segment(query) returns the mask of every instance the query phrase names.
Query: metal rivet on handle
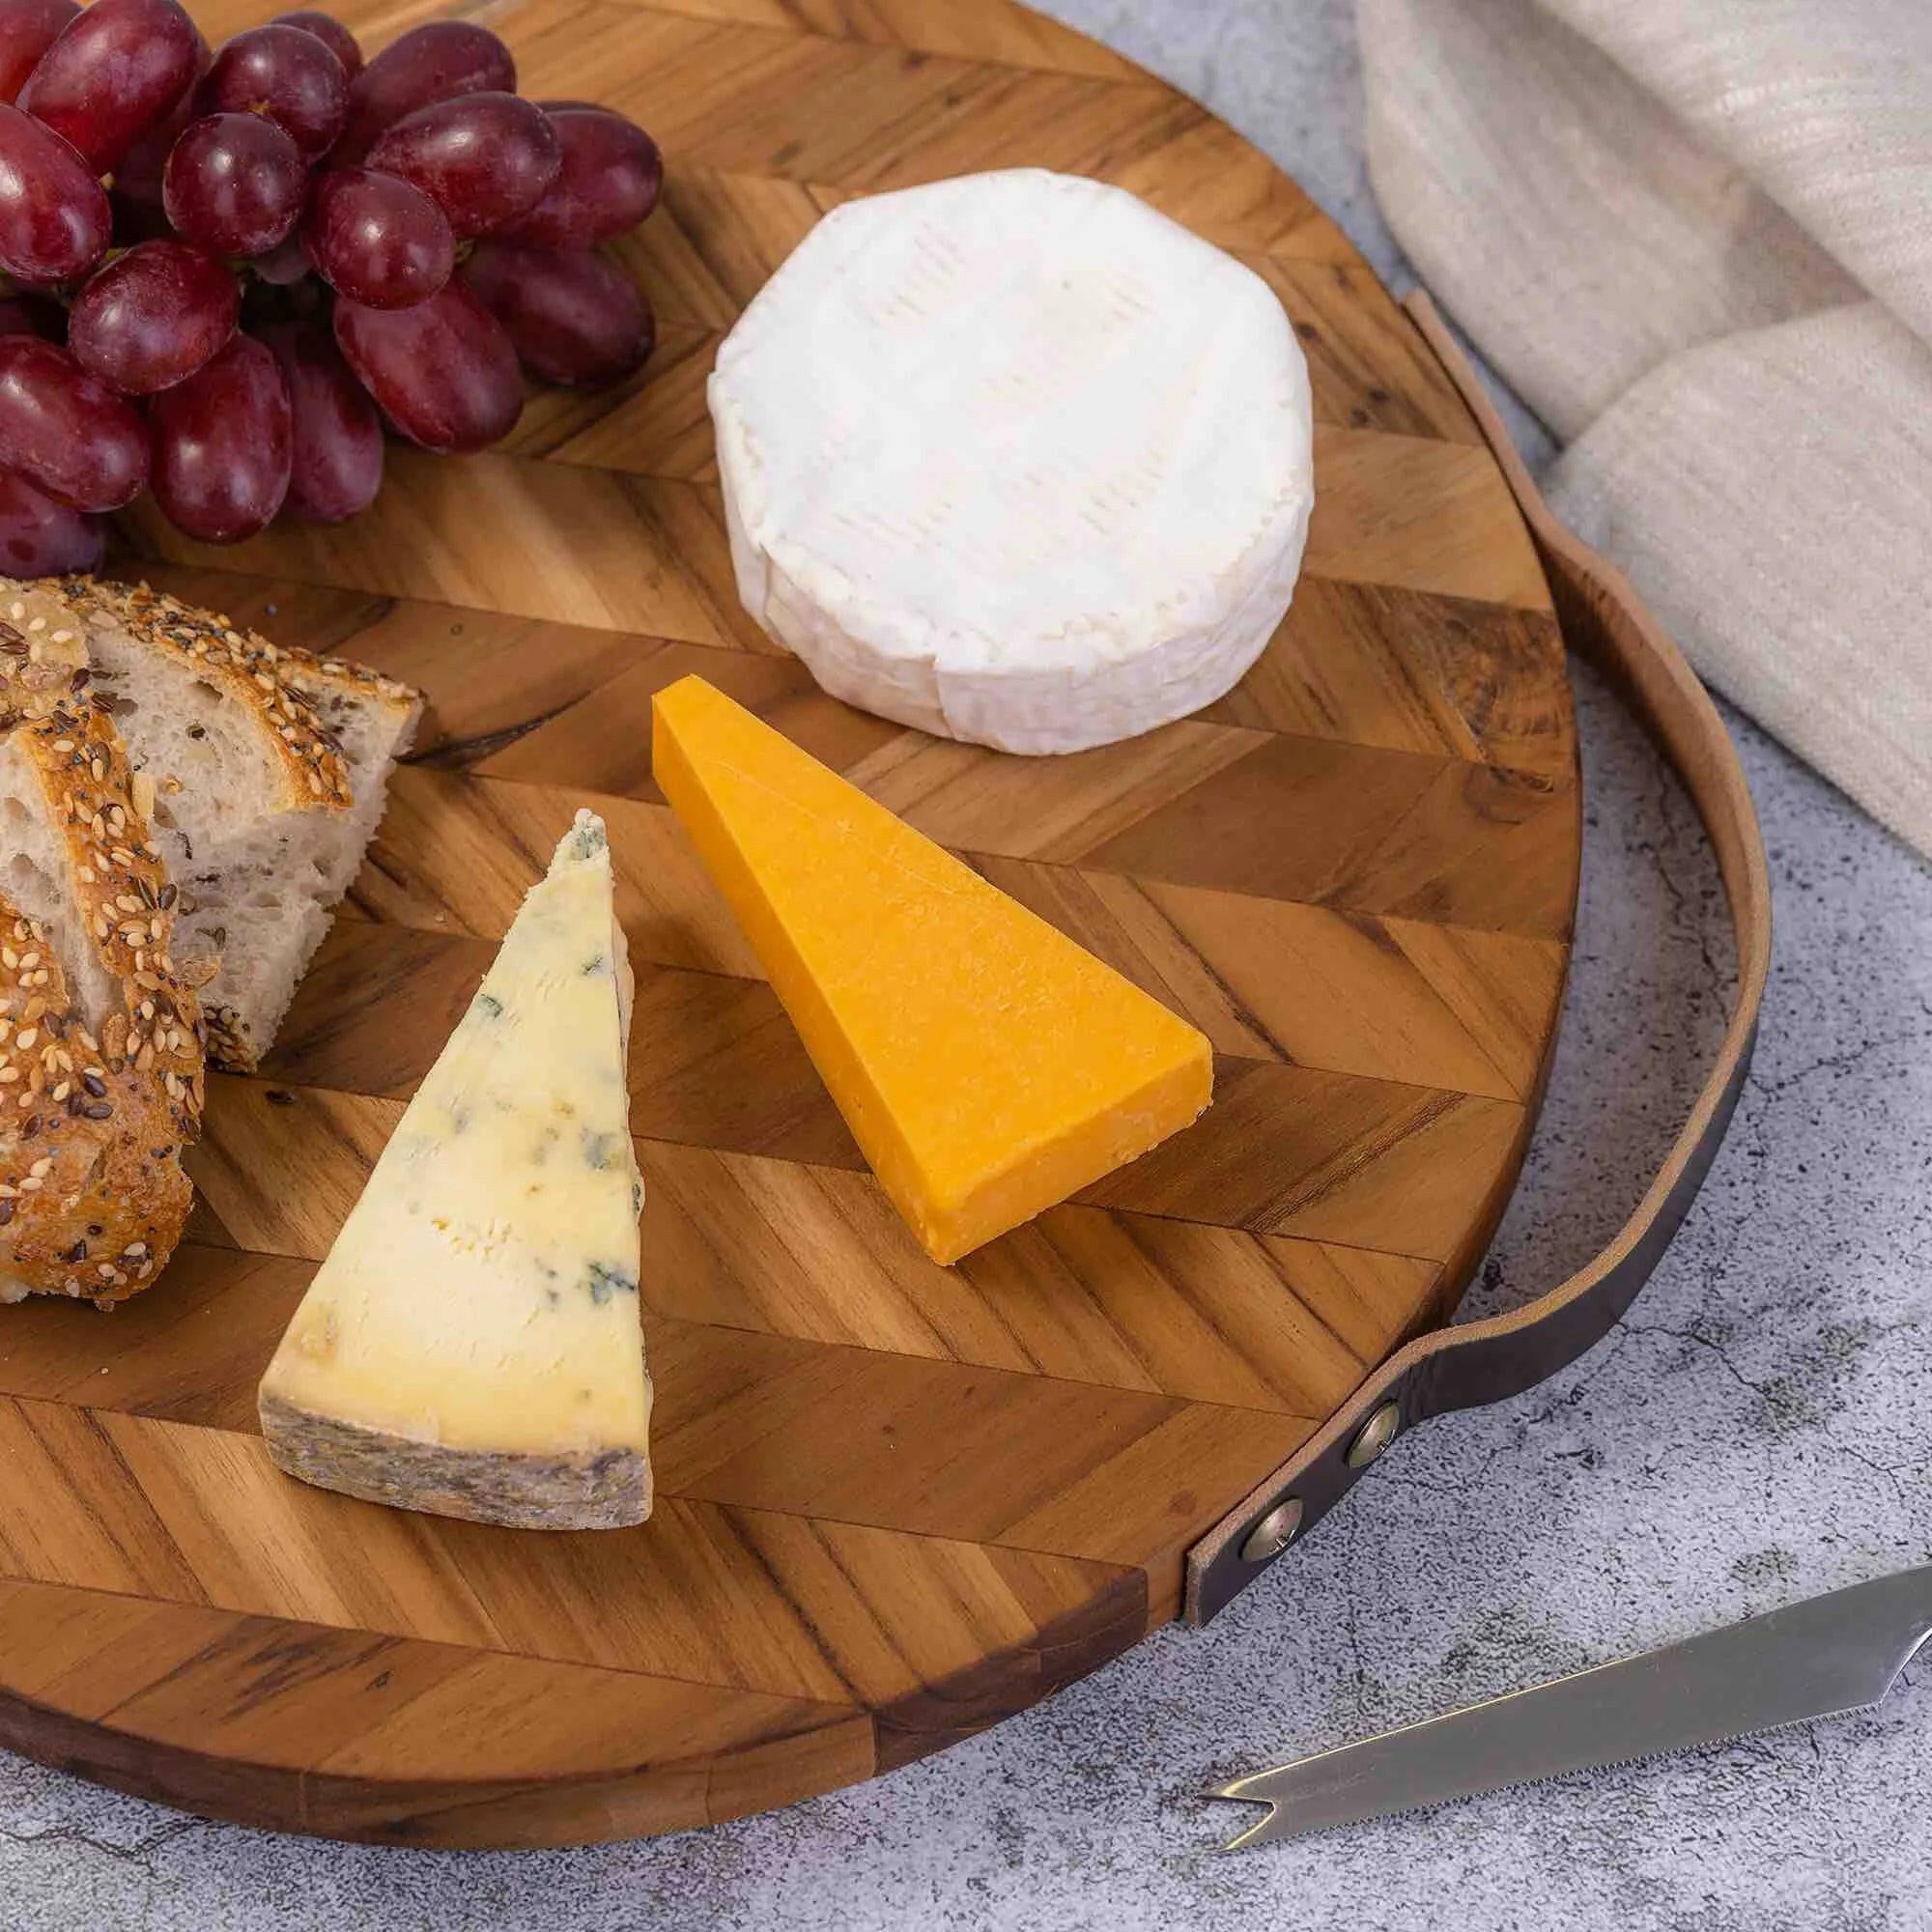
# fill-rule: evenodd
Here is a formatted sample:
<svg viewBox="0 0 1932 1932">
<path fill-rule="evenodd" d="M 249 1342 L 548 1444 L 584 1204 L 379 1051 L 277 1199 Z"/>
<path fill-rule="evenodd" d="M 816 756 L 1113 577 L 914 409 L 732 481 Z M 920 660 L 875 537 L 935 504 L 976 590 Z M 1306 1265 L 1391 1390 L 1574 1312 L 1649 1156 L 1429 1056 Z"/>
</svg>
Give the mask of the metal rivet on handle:
<svg viewBox="0 0 1932 1932">
<path fill-rule="evenodd" d="M 1240 1553 L 1244 1562 L 1255 1564 L 1266 1561 L 1288 1548 L 1299 1533 L 1304 1516 L 1304 1505 L 1298 1496 L 1290 1495 L 1277 1503 L 1256 1523 L 1243 1543 Z"/>
<path fill-rule="evenodd" d="M 1391 1401 L 1378 1408 L 1362 1427 L 1348 1450 L 1346 1460 L 1350 1467 L 1358 1469 L 1368 1466 L 1380 1456 L 1397 1435 L 1401 1420 L 1399 1406 Z"/>
</svg>

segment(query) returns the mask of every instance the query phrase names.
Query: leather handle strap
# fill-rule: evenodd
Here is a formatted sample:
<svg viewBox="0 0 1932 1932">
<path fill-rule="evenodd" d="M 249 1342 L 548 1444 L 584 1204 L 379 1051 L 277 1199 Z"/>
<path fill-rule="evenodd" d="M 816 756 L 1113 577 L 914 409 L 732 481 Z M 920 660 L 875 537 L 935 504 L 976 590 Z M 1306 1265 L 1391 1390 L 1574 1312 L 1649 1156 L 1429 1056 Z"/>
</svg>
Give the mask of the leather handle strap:
<svg viewBox="0 0 1932 1932">
<path fill-rule="evenodd" d="M 1738 980 L 1724 1040 L 1688 1119 L 1643 1200 L 1605 1249 L 1562 1284 L 1520 1310 L 1430 1332 L 1408 1343 L 1373 1373 L 1320 1433 L 1188 1551 L 1183 1614 L 1202 1626 L 1341 1499 L 1391 1438 L 1432 1416 L 1514 1396 L 1564 1368 L 1608 1333 L 1625 1313 L 1667 1248 L 1721 1144 L 1747 1071 L 1771 954 L 1771 899 L 1761 836 L 1737 753 L 1708 696 L 1675 645 L 1648 614 L 1622 574 L 1563 528 L 1548 511 L 1482 387 L 1427 295 L 1417 292 L 1405 307 L 1478 422 L 1522 512 L 1544 565 L 1567 645 L 1611 678 L 1688 789 L 1715 850 L 1736 932 Z"/>
</svg>

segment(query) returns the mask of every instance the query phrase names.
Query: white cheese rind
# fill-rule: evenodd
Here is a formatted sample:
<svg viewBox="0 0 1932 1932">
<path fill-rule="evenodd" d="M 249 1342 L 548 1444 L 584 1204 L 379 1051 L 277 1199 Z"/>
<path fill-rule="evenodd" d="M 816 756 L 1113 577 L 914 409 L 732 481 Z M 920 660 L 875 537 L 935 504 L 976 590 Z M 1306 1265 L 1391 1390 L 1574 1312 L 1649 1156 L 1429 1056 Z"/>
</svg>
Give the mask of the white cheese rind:
<svg viewBox="0 0 1932 1932">
<path fill-rule="evenodd" d="M 562 842 L 549 875 L 531 891 L 481 988 L 410 1105 L 301 1304 L 261 1386 L 263 1427 L 275 1461 L 302 1479 L 396 1505 L 529 1527 L 603 1527 L 642 1520 L 649 1511 L 649 1400 L 639 1308 L 640 1182 L 629 1135 L 626 1062 L 631 983 L 603 823 L 586 811 Z"/>
<path fill-rule="evenodd" d="M 1312 416 L 1306 364 L 1279 301 L 1258 275 L 1123 191 L 1075 177 L 1015 169 L 846 203 L 826 216 L 767 284 L 722 347 L 708 390 L 737 585 L 747 611 L 836 696 L 927 731 L 1032 754 L 1075 751 L 1139 734 L 1213 702 L 1255 663 L 1287 611 L 1300 565 L 1313 500 Z"/>
</svg>

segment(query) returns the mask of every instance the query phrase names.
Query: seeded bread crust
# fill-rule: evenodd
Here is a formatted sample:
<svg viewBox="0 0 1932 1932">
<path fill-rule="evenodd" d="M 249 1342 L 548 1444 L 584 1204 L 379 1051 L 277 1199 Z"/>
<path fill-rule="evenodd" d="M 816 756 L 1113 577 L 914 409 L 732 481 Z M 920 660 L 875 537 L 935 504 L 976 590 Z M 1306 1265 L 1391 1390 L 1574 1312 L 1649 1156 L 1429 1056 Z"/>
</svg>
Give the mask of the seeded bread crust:
<svg viewBox="0 0 1932 1932">
<path fill-rule="evenodd" d="M 409 750 L 426 705 L 423 693 L 351 661 L 321 657 L 295 646 L 275 646 L 250 633 L 248 641 L 268 652 L 286 687 L 308 705 L 326 741 L 337 744 L 329 723 L 338 702 L 378 707 L 388 714 L 396 738 L 396 756 L 401 757 Z M 258 1039 L 242 1012 L 221 1001 L 210 1001 L 205 1007 L 211 1062 L 225 1068 L 245 1073 L 257 1072 L 270 1042 Z M 212 621 L 229 630 L 226 617 L 216 614 Z"/>
<path fill-rule="evenodd" d="M 382 704 L 401 722 L 407 719 L 412 729 L 419 719 L 426 701 L 421 692 L 352 661 L 318 656 L 296 646 L 272 646 L 285 680 L 298 685 L 305 691 L 312 689 Z"/>
<path fill-rule="evenodd" d="M 334 737 L 330 721 L 339 717 L 341 705 L 379 709 L 388 716 L 398 760 L 409 753 L 427 704 L 423 693 L 351 661 L 320 657 L 294 646 L 273 647 L 282 677 L 301 695 L 322 721 L 325 736 Z M 249 1074 L 257 1071 L 270 1042 L 260 1041 L 241 1011 L 217 1000 L 206 1004 L 211 1061 L 221 1067 Z"/>
<path fill-rule="evenodd" d="M 284 680 L 282 666 L 287 653 L 253 633 L 242 633 L 218 616 L 193 609 L 143 583 L 129 586 L 89 578 L 63 579 L 61 589 L 84 627 L 116 625 L 142 641 L 167 646 L 192 661 L 198 674 L 259 717 L 278 771 L 281 810 L 302 810 L 323 806 L 347 810 L 353 802 L 347 764 L 309 703 Z"/>
<path fill-rule="evenodd" d="M 69 671 L 66 696 L 50 700 L 44 679 L 31 687 L 38 713 L 0 713 L 32 766 L 50 823 L 58 830 L 81 926 L 70 943 L 88 946 L 122 992 L 123 1007 L 92 1033 L 43 925 L 0 895 L 0 1300 L 53 1293 L 111 1306 L 151 1285 L 179 1239 L 193 1196 L 180 1154 L 198 1135 L 204 1095 L 204 1037 L 198 1001 L 175 973 L 170 954 L 176 895 L 134 796 L 134 777 L 114 722 L 89 692 L 84 664 Z M 22 682 L 17 668 L 46 662 L 21 653 L 22 633 L 0 623 L 0 680 L 10 704 Z"/>
<path fill-rule="evenodd" d="M 298 687 L 295 702 L 310 711 L 309 726 L 327 749 L 335 749 L 331 734 L 304 694 L 311 688 L 380 703 L 413 725 L 426 704 L 423 693 L 354 661 L 317 655 L 298 646 L 274 643 L 252 631 L 242 632 L 226 614 L 194 609 L 142 582 L 130 586 L 89 577 L 61 579 L 62 599 L 42 595 L 45 604 L 89 614 L 99 611 L 138 636 L 157 638 L 202 662 L 197 636 L 244 658 L 248 688 L 241 692 L 278 726 L 285 722 L 266 699 L 263 672 Z M 346 774 L 330 794 L 330 804 L 348 803 Z M 311 806 L 316 796 L 304 781 L 295 805 Z M 30 595 L 37 586 L 29 584 L 16 589 Z"/>
<path fill-rule="evenodd" d="M 0 718 L 40 718 L 86 689 L 89 679 L 85 634 L 71 606 L 63 598 L 37 584 L 16 584 L 0 576 Z"/>
<path fill-rule="evenodd" d="M 371 822 L 360 834 L 365 844 L 381 799 L 358 799 L 339 727 L 382 717 L 399 756 L 412 737 L 426 701 L 419 692 L 360 666 L 272 643 L 233 624 L 226 615 L 197 610 L 144 583 L 129 586 L 78 576 L 61 581 L 58 589 L 0 582 L 0 612 L 9 598 L 49 615 L 49 632 L 78 633 L 83 653 L 89 637 L 118 634 L 144 652 L 172 651 L 189 662 L 198 676 L 239 705 L 240 715 L 258 724 L 277 785 L 270 811 L 339 811 L 353 821 L 366 804 Z M 221 966 L 227 944 L 222 928 L 204 923 L 200 936 L 185 936 L 181 970 L 202 994 L 210 1064 L 245 1073 L 257 1070 L 271 1042 L 272 1019 L 224 998 Z M 136 795 L 154 811 L 153 780 L 137 773 Z M 179 791 L 179 781 L 163 777 L 165 789 Z M 114 687 L 130 698 L 138 687 Z"/>
</svg>

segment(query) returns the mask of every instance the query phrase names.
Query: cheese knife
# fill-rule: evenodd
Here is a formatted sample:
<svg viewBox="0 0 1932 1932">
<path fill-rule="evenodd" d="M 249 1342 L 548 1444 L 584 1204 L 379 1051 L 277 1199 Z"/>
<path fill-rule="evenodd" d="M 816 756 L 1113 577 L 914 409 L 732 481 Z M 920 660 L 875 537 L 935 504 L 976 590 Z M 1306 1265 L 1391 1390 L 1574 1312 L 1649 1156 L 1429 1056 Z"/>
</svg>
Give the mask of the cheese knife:
<svg viewBox="0 0 1932 1932">
<path fill-rule="evenodd" d="M 1236 1780 L 1208 1795 L 1268 1805 L 1269 1811 L 1228 1845 L 1236 1850 L 1593 1768 L 1610 1766 L 1870 1707 L 1878 1704 L 1932 1631 L 1932 1566 L 1880 1577 L 1669 1645 Z"/>
</svg>

